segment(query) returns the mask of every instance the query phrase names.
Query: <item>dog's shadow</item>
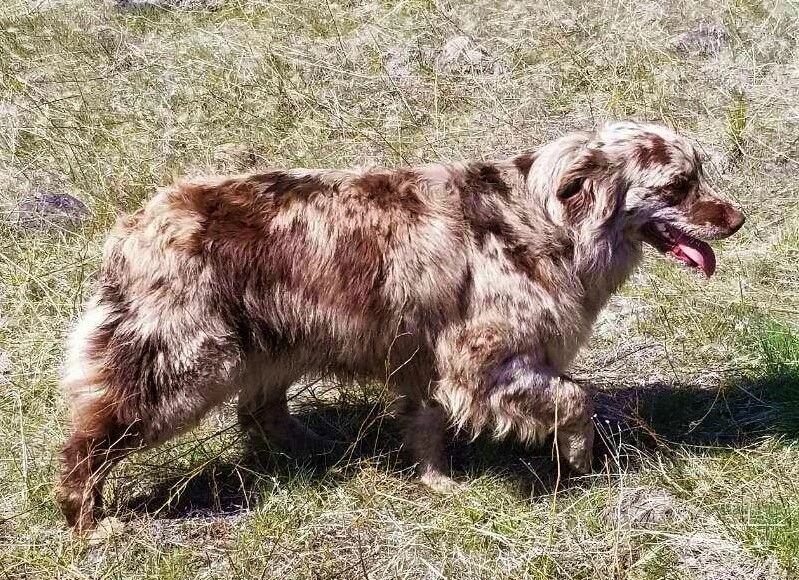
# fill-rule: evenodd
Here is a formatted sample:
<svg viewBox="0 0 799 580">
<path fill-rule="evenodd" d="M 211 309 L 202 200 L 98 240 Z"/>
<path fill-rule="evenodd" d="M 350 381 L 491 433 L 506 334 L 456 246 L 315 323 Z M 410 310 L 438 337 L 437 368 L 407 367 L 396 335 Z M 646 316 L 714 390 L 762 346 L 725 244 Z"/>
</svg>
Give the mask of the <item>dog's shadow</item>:
<svg viewBox="0 0 799 580">
<path fill-rule="evenodd" d="M 113 502 L 118 513 L 155 514 L 160 518 L 179 518 L 189 516 L 215 517 L 251 510 L 277 486 L 287 487 L 300 480 L 322 486 L 340 485 L 369 466 L 412 480 L 412 470 L 403 452 L 399 423 L 384 413 L 381 405 L 362 400 L 303 407 L 297 414 L 301 420 L 322 436 L 344 443 L 333 452 L 296 458 L 272 451 L 259 442 L 240 437 L 234 440 L 238 451 L 235 460 L 208 459 L 191 473 L 169 473 L 169 465 L 160 466 L 165 473 L 145 492 L 132 496 L 122 488 Z M 689 385 L 659 383 L 597 390 L 595 470 L 611 476 L 635 467 L 642 458 L 658 455 L 668 461 L 678 450 L 693 446 L 720 450 L 743 446 L 768 434 L 799 439 L 799 372 L 786 372 L 751 380 L 741 380 L 725 385 L 724 389 L 707 389 Z M 454 478 L 466 481 L 487 473 L 498 475 L 517 486 L 520 495 L 538 495 L 575 486 L 595 485 L 596 477 L 571 477 L 553 461 L 551 441 L 533 449 L 508 441 L 496 442 L 482 436 L 473 442 L 456 434 L 449 450 Z"/>
</svg>

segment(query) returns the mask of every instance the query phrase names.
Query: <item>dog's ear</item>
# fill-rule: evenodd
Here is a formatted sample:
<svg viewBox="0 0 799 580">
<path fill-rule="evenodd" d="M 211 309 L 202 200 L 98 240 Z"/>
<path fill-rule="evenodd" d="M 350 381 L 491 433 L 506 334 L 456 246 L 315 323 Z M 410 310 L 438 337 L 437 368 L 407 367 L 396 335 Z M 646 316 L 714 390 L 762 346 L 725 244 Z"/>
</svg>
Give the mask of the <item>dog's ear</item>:
<svg viewBox="0 0 799 580">
<path fill-rule="evenodd" d="M 618 206 L 617 194 L 606 185 L 610 183 L 608 176 L 608 162 L 602 150 L 597 147 L 586 147 L 577 153 L 572 161 L 562 173 L 555 193 L 558 200 L 563 206 L 565 219 L 569 222 L 576 223 L 593 214 L 597 217 L 613 214 Z"/>
<path fill-rule="evenodd" d="M 572 176 L 565 175 L 556 194 L 557 198 L 561 201 L 565 201 L 575 196 L 581 192 L 584 184 L 585 176 L 580 175 Z"/>
<path fill-rule="evenodd" d="M 597 149 L 585 148 L 577 154 L 576 158 L 571 163 L 565 170 L 560 179 L 556 192 L 556 196 L 559 201 L 565 202 L 574 198 L 582 193 L 590 193 L 587 181 L 597 177 L 604 163 L 604 159 L 602 153 Z"/>
</svg>

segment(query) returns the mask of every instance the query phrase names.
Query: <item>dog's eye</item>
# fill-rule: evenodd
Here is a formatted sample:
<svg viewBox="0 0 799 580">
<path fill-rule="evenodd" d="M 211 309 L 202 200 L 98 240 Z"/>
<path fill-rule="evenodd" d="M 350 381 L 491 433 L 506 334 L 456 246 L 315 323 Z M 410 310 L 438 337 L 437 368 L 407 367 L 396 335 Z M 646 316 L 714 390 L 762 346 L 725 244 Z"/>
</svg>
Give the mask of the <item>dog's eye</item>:
<svg viewBox="0 0 799 580">
<path fill-rule="evenodd" d="M 689 179 L 684 177 L 682 178 L 678 178 L 667 187 L 667 192 L 670 199 L 673 203 L 678 203 L 684 199 L 689 193 L 693 182 Z"/>
</svg>

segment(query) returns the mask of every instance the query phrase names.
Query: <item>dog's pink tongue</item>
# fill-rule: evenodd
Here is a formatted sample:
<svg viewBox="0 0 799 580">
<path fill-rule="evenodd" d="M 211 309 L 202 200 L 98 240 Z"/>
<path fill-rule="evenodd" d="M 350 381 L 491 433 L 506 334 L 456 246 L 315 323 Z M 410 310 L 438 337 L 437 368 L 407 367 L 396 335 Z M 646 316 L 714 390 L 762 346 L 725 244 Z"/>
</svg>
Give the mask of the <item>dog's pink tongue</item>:
<svg viewBox="0 0 799 580">
<path fill-rule="evenodd" d="M 715 255 L 711 247 L 706 243 L 700 240 L 691 238 L 682 238 L 677 243 L 677 249 L 681 252 L 700 268 L 708 278 L 712 276 L 715 271 L 716 265 L 716 260 Z"/>
</svg>

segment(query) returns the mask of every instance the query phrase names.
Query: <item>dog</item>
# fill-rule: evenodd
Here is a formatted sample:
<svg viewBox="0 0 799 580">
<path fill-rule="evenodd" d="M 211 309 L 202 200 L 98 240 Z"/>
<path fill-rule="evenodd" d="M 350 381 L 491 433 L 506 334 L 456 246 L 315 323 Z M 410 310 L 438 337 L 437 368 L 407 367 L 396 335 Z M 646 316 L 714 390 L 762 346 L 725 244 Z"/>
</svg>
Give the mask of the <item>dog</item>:
<svg viewBox="0 0 799 580">
<path fill-rule="evenodd" d="M 430 165 L 392 170 L 277 170 L 177 184 L 156 194 L 143 209 L 118 221 L 105 246 L 98 286 L 70 340 L 63 384 L 70 398 L 73 431 L 63 448 L 63 468 L 55 494 L 69 524 L 80 531 L 92 529 L 100 509 L 102 484 L 111 467 L 132 451 L 157 445 L 200 420 L 208 410 L 238 394 L 238 414 L 243 427 L 280 449 L 299 453 L 324 443 L 288 412 L 286 390 L 302 376 L 327 374 L 384 382 L 400 401 L 405 442 L 423 482 L 436 489 L 452 488 L 444 452 L 448 426 L 501 437 L 511 433 L 531 444 L 553 435 L 557 454 L 577 473 L 590 471 L 594 436 L 592 396 L 565 373 L 604 305 L 641 260 L 643 243 L 710 277 L 717 263 L 708 242 L 732 235 L 745 223 L 743 213 L 715 192 L 705 178 L 697 149 L 685 138 L 662 126 L 622 122 L 564 136 L 541 147 L 504 160 Z"/>
</svg>

